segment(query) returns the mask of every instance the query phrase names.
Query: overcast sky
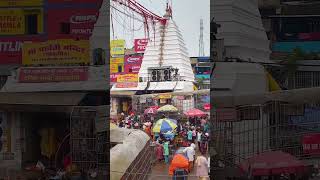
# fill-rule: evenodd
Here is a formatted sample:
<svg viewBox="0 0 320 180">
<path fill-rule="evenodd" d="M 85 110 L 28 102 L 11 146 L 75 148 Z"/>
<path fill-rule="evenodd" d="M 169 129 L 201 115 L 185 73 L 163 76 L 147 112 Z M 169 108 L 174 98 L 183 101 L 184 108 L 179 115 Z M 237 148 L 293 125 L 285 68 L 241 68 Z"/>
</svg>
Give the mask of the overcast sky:
<svg viewBox="0 0 320 180">
<path fill-rule="evenodd" d="M 184 39 L 190 56 L 198 56 L 199 52 L 200 23 L 200 19 L 203 18 L 204 28 L 203 36 L 204 44 L 204 51 L 206 56 L 209 56 L 210 42 L 210 0 L 172 0 L 173 18 L 182 33 L 183 39 Z M 126 46 L 130 49 L 133 45 L 133 39 L 141 38 L 145 38 L 143 26 L 141 22 L 135 21 L 127 16 L 122 15 L 111 8 L 112 19 L 114 32 L 112 30 L 112 25 L 110 31 L 112 40 L 114 36 L 116 39 L 126 39 Z M 166 0 L 135 0 L 151 11 L 158 15 L 164 15 L 166 6 Z M 118 8 L 122 11 L 129 12 L 126 10 L 122 7 L 116 6 Z"/>
</svg>

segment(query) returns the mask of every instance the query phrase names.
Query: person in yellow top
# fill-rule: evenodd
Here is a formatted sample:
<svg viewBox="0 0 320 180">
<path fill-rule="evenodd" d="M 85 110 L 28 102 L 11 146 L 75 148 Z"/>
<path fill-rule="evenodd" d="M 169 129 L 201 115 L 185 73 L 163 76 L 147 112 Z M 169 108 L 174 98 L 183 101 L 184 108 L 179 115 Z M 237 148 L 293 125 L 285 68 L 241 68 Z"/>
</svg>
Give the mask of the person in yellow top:
<svg viewBox="0 0 320 180">
<path fill-rule="evenodd" d="M 50 159 L 55 155 L 57 148 L 57 142 L 55 133 L 55 129 L 53 128 L 44 128 L 39 131 L 39 135 L 41 136 L 41 141 L 40 146 L 41 150 L 41 154 L 46 157 Z"/>
</svg>

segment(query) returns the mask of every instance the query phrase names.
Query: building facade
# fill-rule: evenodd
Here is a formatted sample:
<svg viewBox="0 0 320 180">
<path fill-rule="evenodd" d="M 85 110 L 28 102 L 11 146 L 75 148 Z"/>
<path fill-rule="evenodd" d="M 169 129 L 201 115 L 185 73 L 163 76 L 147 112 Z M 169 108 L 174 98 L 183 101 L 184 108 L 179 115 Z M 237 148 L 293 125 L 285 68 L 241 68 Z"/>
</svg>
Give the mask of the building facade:
<svg viewBox="0 0 320 180">
<path fill-rule="evenodd" d="M 317 60 L 319 59 L 320 46 L 319 35 L 320 30 L 319 17 L 320 13 L 316 10 L 320 6 L 318 2 L 314 1 L 284 1 L 276 0 L 260 6 L 260 10 L 264 27 L 270 41 L 270 48 L 272 51 L 270 58 L 275 62 L 285 64 L 293 59 L 297 60 L 298 65 L 295 69 L 293 74 L 288 75 L 288 66 L 284 65 L 281 67 L 272 67 L 272 72 L 275 77 L 284 89 L 289 89 L 315 87 L 319 86 L 317 82 L 319 77 L 319 73 Z"/>
<path fill-rule="evenodd" d="M 61 160 L 70 155 L 78 168 L 88 172 L 89 166 L 106 169 L 106 127 L 109 83 L 106 76 L 109 69 L 107 63 L 109 48 L 108 1 L 73 0 L 69 1 L 53 0 L 11 1 L 7 0 L 0 3 L 1 34 L 0 39 L 0 72 L 4 80 L 0 95 L 5 99 L 0 100 L 0 109 L 3 114 L 2 118 L 5 125 L 1 126 L 4 132 L 1 138 L 0 158 L 1 170 L 16 170 L 11 174 L 0 174 L 1 178 L 6 176 L 17 179 L 23 169 L 40 161 L 48 167 L 61 166 Z M 86 153 L 86 158 L 79 156 L 79 153 Z M 80 143 L 86 144 L 79 148 Z M 79 143 L 78 138 L 84 139 Z M 86 120 L 79 118 L 86 116 Z M 93 148 L 94 152 L 87 150 Z M 44 142 L 49 137 L 50 141 Z M 80 134 L 86 131 L 86 135 Z M 93 143 L 99 145 L 93 147 Z M 50 143 L 50 147 L 44 145 Z"/>
</svg>

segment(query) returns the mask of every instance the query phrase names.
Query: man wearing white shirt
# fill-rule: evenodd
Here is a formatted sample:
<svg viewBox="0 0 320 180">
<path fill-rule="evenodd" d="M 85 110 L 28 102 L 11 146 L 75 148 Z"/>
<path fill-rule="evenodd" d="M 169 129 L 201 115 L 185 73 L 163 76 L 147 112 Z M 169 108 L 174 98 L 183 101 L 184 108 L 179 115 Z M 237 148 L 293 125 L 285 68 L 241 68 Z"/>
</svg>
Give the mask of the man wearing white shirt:
<svg viewBox="0 0 320 180">
<path fill-rule="evenodd" d="M 182 152 L 186 154 L 189 161 L 189 171 L 190 173 L 193 167 L 194 160 L 195 154 L 195 147 L 196 147 L 194 143 L 191 144 L 191 145 L 183 150 L 184 151 Z"/>
</svg>

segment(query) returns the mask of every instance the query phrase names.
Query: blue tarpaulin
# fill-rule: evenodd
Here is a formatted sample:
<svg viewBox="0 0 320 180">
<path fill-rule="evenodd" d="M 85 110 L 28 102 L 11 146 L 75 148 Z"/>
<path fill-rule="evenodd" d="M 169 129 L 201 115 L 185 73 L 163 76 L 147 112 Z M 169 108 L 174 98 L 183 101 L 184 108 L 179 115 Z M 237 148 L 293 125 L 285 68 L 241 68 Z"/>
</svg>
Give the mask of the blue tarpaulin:
<svg viewBox="0 0 320 180">
<path fill-rule="evenodd" d="M 289 116 L 289 121 L 291 125 L 294 125 L 303 127 L 309 129 L 320 130 L 319 121 L 320 123 L 320 108 L 305 108 L 304 113 L 304 115 L 300 116 Z"/>
</svg>

